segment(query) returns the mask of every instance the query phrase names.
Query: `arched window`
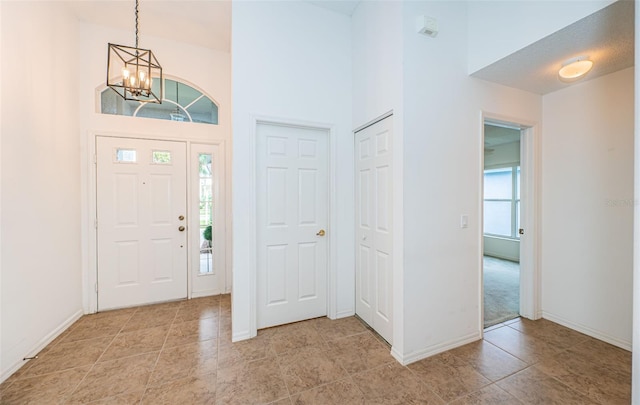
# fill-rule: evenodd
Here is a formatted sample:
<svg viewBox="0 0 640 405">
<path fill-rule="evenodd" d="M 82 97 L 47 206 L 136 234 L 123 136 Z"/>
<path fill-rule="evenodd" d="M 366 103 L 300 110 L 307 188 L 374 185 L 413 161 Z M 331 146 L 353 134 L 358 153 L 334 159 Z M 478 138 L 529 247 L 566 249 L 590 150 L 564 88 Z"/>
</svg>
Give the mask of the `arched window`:
<svg viewBox="0 0 640 405">
<path fill-rule="evenodd" d="M 101 92 L 101 113 L 108 114 L 150 118 L 218 125 L 218 106 L 208 97 L 200 91 L 184 83 L 169 79 L 165 79 L 162 104 L 150 103 L 142 103 L 138 101 L 125 100 L 108 87 Z M 160 84 L 154 83 L 154 87 Z"/>
</svg>

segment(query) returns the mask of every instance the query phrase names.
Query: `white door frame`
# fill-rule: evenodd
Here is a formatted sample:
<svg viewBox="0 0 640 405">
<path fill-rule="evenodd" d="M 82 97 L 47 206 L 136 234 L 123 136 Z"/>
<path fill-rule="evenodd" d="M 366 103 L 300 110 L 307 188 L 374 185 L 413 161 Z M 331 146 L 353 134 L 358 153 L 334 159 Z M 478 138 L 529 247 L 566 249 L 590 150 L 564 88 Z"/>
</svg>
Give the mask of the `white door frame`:
<svg viewBox="0 0 640 405">
<path fill-rule="evenodd" d="M 336 255 L 337 247 L 336 228 L 337 230 L 336 199 L 336 149 L 337 145 L 334 125 L 330 124 L 266 116 L 252 115 L 251 120 L 251 133 L 249 146 L 251 159 L 250 184 L 248 188 L 250 192 L 249 196 L 250 212 L 248 220 L 249 229 L 255 230 L 249 240 L 249 250 L 251 254 L 248 260 L 249 264 L 248 274 L 249 282 L 249 338 L 257 336 L 257 208 L 256 204 L 257 196 L 256 162 L 257 158 L 257 125 L 265 124 L 305 128 L 326 131 L 328 135 L 327 143 L 328 157 L 328 221 L 327 268 L 327 316 L 331 319 L 337 318 L 337 279 L 336 275 L 337 261 Z"/>
<path fill-rule="evenodd" d="M 82 227 L 83 236 L 81 250 L 83 254 L 83 262 L 87 263 L 86 271 L 83 271 L 83 278 L 85 309 L 85 313 L 96 313 L 98 304 L 97 293 L 97 230 L 96 226 L 97 212 L 97 189 L 96 142 L 98 136 L 150 140 L 185 142 L 187 149 L 187 208 L 191 205 L 192 179 L 192 171 L 189 163 L 191 158 L 190 149 L 191 143 L 217 145 L 224 149 L 226 158 L 225 140 L 204 140 L 197 138 L 182 138 L 170 136 L 157 136 L 146 134 L 105 131 L 92 131 L 88 133 L 86 149 L 87 157 L 86 173 L 87 173 L 86 193 L 83 193 L 83 205 L 86 209 L 86 216 L 83 223 L 87 224 Z M 192 278 L 191 239 L 187 238 L 188 249 L 187 254 L 188 259 L 187 266 L 188 275 L 187 280 L 188 293 L 187 298 L 192 299 Z M 225 292 L 229 292 L 229 282 L 230 278 L 229 265 L 229 260 L 226 260 L 225 276 L 226 280 L 224 288 Z M 221 196 L 227 208 L 229 195 L 226 185 Z M 230 239 L 228 219 L 225 219 L 225 241 Z M 225 246 L 224 255 L 228 258 L 228 250 Z M 230 216 L 225 213 L 225 218 Z"/>
<path fill-rule="evenodd" d="M 480 304 L 479 328 L 483 331 L 484 305 L 483 263 L 484 241 L 483 235 L 484 223 L 484 126 L 485 122 L 507 125 L 521 129 L 521 173 L 527 177 L 521 179 L 521 194 L 528 203 L 521 212 L 521 228 L 525 229 L 526 237 L 520 240 L 520 313 L 523 317 L 534 320 L 541 318 L 540 279 L 540 179 L 541 171 L 539 126 L 534 122 L 527 120 L 482 111 L 480 125 L 480 159 L 479 182 L 480 186 L 479 201 L 479 244 L 480 248 L 478 256 L 480 295 Z"/>
</svg>

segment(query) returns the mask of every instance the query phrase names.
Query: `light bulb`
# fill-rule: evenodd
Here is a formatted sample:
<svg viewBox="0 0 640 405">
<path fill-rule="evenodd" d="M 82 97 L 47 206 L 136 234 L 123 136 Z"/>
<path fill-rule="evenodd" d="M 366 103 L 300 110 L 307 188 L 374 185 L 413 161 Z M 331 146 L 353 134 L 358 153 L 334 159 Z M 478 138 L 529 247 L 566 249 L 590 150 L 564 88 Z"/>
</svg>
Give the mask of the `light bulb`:
<svg viewBox="0 0 640 405">
<path fill-rule="evenodd" d="M 130 72 L 127 68 L 126 66 L 122 68 L 122 75 L 125 80 L 127 80 L 130 76 Z"/>
</svg>

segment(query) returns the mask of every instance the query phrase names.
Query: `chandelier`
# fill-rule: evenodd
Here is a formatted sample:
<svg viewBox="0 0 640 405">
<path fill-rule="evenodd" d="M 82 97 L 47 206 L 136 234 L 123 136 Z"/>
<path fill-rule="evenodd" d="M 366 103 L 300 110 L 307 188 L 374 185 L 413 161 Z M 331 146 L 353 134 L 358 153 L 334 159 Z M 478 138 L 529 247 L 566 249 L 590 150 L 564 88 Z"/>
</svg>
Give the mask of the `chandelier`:
<svg viewBox="0 0 640 405">
<path fill-rule="evenodd" d="M 162 103 L 163 85 L 162 68 L 151 50 L 138 48 L 138 25 L 139 1 L 135 0 L 135 47 L 125 46 L 108 43 L 107 85 L 126 100 L 133 100 L 143 102 Z M 154 88 L 154 82 L 159 84 Z"/>
</svg>

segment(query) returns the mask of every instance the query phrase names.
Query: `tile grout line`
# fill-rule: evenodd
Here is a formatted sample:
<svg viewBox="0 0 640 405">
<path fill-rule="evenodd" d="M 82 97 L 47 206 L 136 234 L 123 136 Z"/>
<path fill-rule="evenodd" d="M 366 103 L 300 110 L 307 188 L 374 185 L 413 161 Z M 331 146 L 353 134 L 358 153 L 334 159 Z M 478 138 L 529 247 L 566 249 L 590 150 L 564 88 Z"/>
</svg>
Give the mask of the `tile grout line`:
<svg viewBox="0 0 640 405">
<path fill-rule="evenodd" d="M 180 307 L 184 304 L 181 304 L 177 309 L 173 319 L 169 326 L 168 330 L 162 345 L 158 353 L 158 355 L 153 365 L 150 369 L 149 375 L 141 396 L 137 404 L 142 404 L 144 398 L 149 388 L 149 384 L 154 373 L 160 358 L 163 352 L 170 333 L 180 310 Z"/>
<path fill-rule="evenodd" d="M 130 317 L 125 321 L 123 323 L 121 327 L 115 335 L 114 335 L 109 343 L 91 366 L 87 372 L 74 388 L 65 396 L 63 398 L 65 402 L 70 399 L 86 379 L 93 370 L 103 356 L 116 338 L 121 332 L 124 327 L 132 318 L 134 314 L 138 312 L 138 307 L 136 310 L 132 312 Z"/>
</svg>

